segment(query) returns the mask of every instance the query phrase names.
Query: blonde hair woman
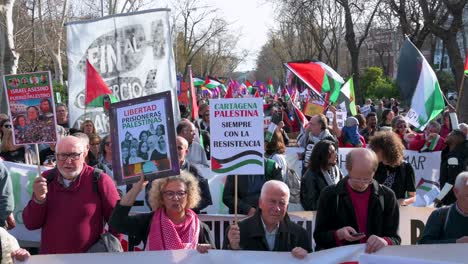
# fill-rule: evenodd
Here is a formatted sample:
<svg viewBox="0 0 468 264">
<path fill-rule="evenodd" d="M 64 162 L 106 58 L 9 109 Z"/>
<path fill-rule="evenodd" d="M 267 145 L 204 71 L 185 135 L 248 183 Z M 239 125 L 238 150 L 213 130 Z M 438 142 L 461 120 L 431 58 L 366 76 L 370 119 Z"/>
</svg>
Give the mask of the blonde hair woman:
<svg viewBox="0 0 468 264">
<path fill-rule="evenodd" d="M 196 178 L 192 174 L 182 171 L 180 175 L 154 180 L 149 195 L 149 202 L 153 211 L 149 213 L 145 213 L 133 215 L 129 215 L 130 210 L 135 201 L 137 196 L 145 187 L 148 182 L 142 177 L 122 199 L 116 206 L 110 219 L 110 225 L 119 232 L 135 237 L 137 245 L 142 240 L 146 250 L 165 250 L 188 249 L 196 249 L 201 253 L 206 253 L 210 248 L 214 248 L 214 243 L 207 226 L 199 220 L 197 215 L 190 209 L 195 207 L 201 199 L 200 192 Z"/>
</svg>

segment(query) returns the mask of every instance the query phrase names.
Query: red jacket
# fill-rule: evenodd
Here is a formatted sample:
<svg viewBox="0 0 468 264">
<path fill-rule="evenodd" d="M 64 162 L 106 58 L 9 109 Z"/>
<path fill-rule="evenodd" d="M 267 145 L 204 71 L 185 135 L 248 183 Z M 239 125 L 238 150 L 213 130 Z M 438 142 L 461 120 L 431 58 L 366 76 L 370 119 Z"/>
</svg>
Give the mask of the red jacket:
<svg viewBox="0 0 468 264">
<path fill-rule="evenodd" d="M 425 134 L 423 133 L 419 134 L 417 134 L 415 138 L 410 142 L 409 141 L 408 148 L 410 150 L 419 151 L 423 148 L 426 143 Z M 445 139 L 442 137 L 440 137 L 433 151 L 441 151 L 445 146 Z M 428 148 L 427 151 L 430 151 Z"/>
</svg>

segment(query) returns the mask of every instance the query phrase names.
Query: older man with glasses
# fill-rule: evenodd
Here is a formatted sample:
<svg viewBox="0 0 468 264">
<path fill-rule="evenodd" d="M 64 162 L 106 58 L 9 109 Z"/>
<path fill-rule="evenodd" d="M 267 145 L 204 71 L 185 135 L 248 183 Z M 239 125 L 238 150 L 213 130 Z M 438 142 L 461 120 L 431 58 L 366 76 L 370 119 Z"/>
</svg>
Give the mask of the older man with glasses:
<svg viewBox="0 0 468 264">
<path fill-rule="evenodd" d="M 41 254 L 83 253 L 88 251 L 99 239 L 104 230 L 104 223 L 109 220 L 111 213 L 119 198 L 116 188 L 111 178 L 101 171 L 97 171 L 85 163 L 87 150 L 84 142 L 75 136 L 66 136 L 59 141 L 56 147 L 57 168 L 45 172 L 34 180 L 32 198 L 23 211 L 23 218 L 25 226 L 30 230 L 41 229 Z"/>
<path fill-rule="evenodd" d="M 324 189 L 320 195 L 314 234 L 317 250 L 331 248 L 351 244 L 366 243 L 366 253 L 373 253 L 388 245 L 399 245 L 401 240 L 397 233 L 399 222 L 399 208 L 395 195 L 392 190 L 385 186 L 379 184 L 373 178 L 378 166 L 377 155 L 370 149 L 354 149 L 346 156 L 346 167 L 349 175 L 337 183 Z"/>
</svg>

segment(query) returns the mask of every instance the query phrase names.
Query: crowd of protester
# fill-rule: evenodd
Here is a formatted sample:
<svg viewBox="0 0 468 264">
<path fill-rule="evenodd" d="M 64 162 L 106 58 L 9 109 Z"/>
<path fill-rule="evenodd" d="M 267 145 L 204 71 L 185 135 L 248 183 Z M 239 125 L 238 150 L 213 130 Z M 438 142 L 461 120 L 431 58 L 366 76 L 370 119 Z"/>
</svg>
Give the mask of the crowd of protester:
<svg viewBox="0 0 468 264">
<path fill-rule="evenodd" d="M 424 152 L 442 151 L 439 188 L 448 183 L 455 187 L 435 206 L 447 206 L 436 210 L 430 217 L 420 243 L 468 243 L 468 176 L 468 125 L 453 122 L 453 109 L 448 108 L 441 114 L 440 119 L 429 122 L 423 131 L 418 131 L 406 122 L 397 100 L 382 100 L 374 104 L 370 99 L 358 110 L 358 115 L 347 117 L 342 128 L 338 127 L 336 107 L 328 106 L 334 117 L 330 120 L 323 114 L 311 115 L 302 128 L 290 101 L 268 98 L 265 104 L 265 113 L 282 117 L 270 141 L 265 142 L 264 173 L 259 175 L 246 175 L 238 179 L 238 202 L 234 201 L 235 175 L 227 175 L 222 197 L 223 202 L 233 214 L 237 203 L 237 213 L 249 216 L 244 220 L 230 225 L 226 232 L 222 249 L 234 250 L 287 251 L 300 260 L 313 250 L 311 241 L 304 228 L 290 221 L 287 211 L 294 207 L 298 210 L 317 211 L 314 233 L 315 251 L 344 245 L 360 243 L 366 244 L 366 252 L 372 253 L 386 246 L 401 244 L 401 239 L 397 233 L 399 222 L 399 206 L 414 204 L 416 197 L 415 173 L 411 165 L 404 160 L 404 150 Z M 13 126 L 23 130 L 25 136 L 30 129 L 18 115 L 13 125 L 7 115 L 0 115 L 0 158 L 6 161 L 43 165 L 52 168 L 34 180 L 32 197 L 23 212 L 24 225 L 30 230 L 41 229 L 40 254 L 96 252 L 96 244 L 107 233 L 119 240 L 126 233 L 133 246 L 142 242 L 144 250 L 195 249 L 204 254 L 216 247 L 208 228 L 197 216 L 212 203 L 208 182 L 198 168 L 209 166 L 210 152 L 210 108 L 208 102 L 201 99 L 198 119 L 192 121 L 181 106 L 181 118 L 176 127 L 176 144 L 179 164 L 181 171 L 179 175 L 147 182 L 143 177 L 132 186 L 127 186 L 127 192 L 117 191 L 113 170 L 112 141 L 110 135 L 100 136 L 91 120 L 85 120 L 78 129 L 70 128 L 66 104 L 57 105 L 58 143 L 40 146 L 40 161 L 30 160 L 27 153 L 31 146 L 15 145 L 12 140 Z M 153 126 L 137 135 L 129 135 L 120 143 L 122 150 L 122 164 L 140 163 L 149 160 L 159 160 L 167 157 L 164 127 Z M 14 228 L 12 188 L 7 170 L 0 163 L 0 215 L 3 229 Z M 296 146 L 302 149 L 298 156 L 304 166 L 300 174 L 300 186 L 293 186 L 287 179 L 293 176 L 285 156 L 286 146 Z M 140 192 L 144 192 L 150 212 L 138 214 L 129 213 Z M 338 156 L 340 148 L 352 148 L 346 158 L 347 176 L 340 170 Z M 29 253 L 15 245 L 10 256 L 19 260 L 28 259 Z M 364 113 L 359 111 L 365 108 L 371 110 Z"/>
</svg>

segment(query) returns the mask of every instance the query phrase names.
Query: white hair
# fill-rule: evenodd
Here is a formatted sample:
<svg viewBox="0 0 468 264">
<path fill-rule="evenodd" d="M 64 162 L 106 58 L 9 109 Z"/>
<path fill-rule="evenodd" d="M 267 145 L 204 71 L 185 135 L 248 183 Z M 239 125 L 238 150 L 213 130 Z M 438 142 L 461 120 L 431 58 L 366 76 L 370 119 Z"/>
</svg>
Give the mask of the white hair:
<svg viewBox="0 0 468 264">
<path fill-rule="evenodd" d="M 460 189 L 465 185 L 467 185 L 468 187 L 468 173 L 466 170 L 465 172 L 461 172 L 456 178 L 454 186 L 455 187 L 453 188 Z"/>
<path fill-rule="evenodd" d="M 274 187 L 280 189 L 286 193 L 288 198 L 287 200 L 289 201 L 290 193 L 289 187 L 283 182 L 278 180 L 270 180 L 266 182 L 265 182 L 261 190 L 260 199 L 264 198 L 265 195 L 267 191 Z"/>
</svg>

